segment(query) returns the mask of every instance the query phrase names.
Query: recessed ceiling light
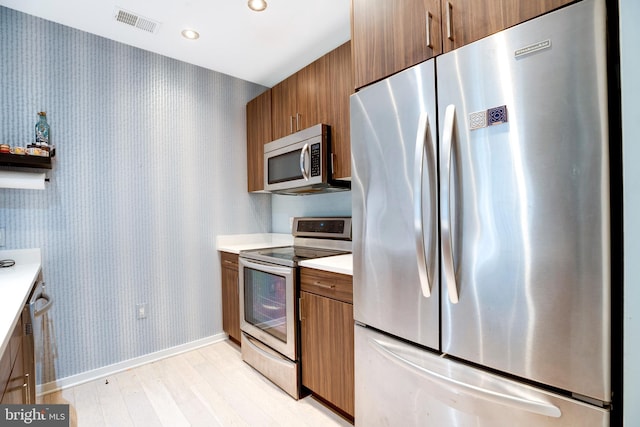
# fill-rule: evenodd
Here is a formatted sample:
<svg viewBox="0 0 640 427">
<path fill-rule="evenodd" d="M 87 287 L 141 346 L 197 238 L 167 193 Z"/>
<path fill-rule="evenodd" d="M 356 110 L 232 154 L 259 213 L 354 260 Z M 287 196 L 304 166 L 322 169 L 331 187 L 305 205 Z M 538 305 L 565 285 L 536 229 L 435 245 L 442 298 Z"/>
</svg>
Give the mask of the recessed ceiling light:
<svg viewBox="0 0 640 427">
<path fill-rule="evenodd" d="M 267 2 L 264 0 L 248 0 L 248 6 L 251 10 L 256 11 L 261 11 L 265 10 L 267 6 Z"/>
<path fill-rule="evenodd" d="M 181 32 L 182 36 L 188 39 L 193 40 L 197 39 L 199 38 L 199 34 L 197 31 L 190 29 L 186 29 Z"/>
</svg>

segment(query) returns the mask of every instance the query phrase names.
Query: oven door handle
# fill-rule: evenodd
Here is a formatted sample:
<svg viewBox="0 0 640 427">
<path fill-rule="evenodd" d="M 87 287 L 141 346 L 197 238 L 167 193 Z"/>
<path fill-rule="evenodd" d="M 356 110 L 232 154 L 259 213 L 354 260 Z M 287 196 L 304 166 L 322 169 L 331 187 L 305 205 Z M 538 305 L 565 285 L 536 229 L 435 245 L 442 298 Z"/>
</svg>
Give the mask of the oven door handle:
<svg viewBox="0 0 640 427">
<path fill-rule="evenodd" d="M 293 269 L 290 267 L 278 266 L 257 261 L 253 261 L 242 258 L 238 259 L 242 269 L 242 266 L 250 268 L 268 273 L 279 275 L 284 275 L 291 274 Z"/>
</svg>

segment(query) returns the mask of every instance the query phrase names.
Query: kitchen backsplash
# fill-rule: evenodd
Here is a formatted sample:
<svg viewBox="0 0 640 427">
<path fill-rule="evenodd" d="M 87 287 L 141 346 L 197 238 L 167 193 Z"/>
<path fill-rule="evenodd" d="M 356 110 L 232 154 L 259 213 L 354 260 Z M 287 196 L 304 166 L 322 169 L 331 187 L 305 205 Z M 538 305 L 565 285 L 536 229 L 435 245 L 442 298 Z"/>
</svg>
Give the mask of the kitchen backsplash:
<svg viewBox="0 0 640 427">
<path fill-rule="evenodd" d="M 307 216 L 351 216 L 351 191 L 340 192 L 314 195 L 300 196 L 272 195 L 272 231 L 275 233 L 291 233 L 290 222 L 290 217 Z"/>
</svg>

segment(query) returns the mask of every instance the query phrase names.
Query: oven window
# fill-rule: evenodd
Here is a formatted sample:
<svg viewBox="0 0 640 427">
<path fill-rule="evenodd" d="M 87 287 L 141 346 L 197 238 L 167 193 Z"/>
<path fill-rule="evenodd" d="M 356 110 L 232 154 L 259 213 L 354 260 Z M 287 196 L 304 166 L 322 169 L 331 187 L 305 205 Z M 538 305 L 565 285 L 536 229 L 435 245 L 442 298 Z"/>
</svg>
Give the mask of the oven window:
<svg viewBox="0 0 640 427">
<path fill-rule="evenodd" d="M 300 159 L 301 149 L 276 156 L 268 158 L 268 183 L 271 184 L 304 178 L 300 169 Z"/>
<path fill-rule="evenodd" d="M 286 312 L 286 277 L 248 268 L 244 268 L 245 283 L 244 296 L 245 320 L 249 323 L 261 329 L 276 338 L 286 343 L 287 339 Z"/>
</svg>

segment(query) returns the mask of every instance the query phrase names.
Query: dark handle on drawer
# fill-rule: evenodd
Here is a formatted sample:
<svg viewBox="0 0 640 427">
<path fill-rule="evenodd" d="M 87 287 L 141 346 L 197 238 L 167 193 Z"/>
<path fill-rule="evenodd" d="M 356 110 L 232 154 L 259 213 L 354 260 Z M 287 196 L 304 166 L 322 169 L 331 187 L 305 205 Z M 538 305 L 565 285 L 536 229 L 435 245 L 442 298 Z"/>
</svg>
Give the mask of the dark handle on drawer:
<svg viewBox="0 0 640 427">
<path fill-rule="evenodd" d="M 333 289 L 337 286 L 334 284 L 326 284 L 319 281 L 315 281 L 314 284 L 316 286 L 327 289 Z"/>
</svg>

